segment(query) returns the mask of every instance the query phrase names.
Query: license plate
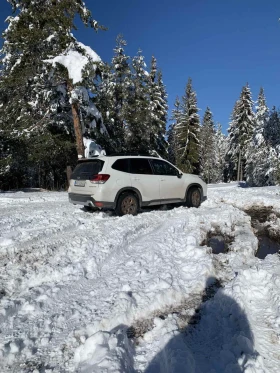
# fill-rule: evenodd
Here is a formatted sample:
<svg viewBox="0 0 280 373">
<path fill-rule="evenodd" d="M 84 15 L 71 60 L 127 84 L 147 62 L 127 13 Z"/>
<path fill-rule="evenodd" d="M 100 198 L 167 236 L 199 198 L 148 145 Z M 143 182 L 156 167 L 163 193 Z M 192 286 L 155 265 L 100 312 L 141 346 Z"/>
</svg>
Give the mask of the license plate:
<svg viewBox="0 0 280 373">
<path fill-rule="evenodd" d="M 83 180 L 75 180 L 74 184 L 75 186 L 84 187 L 85 185 L 85 181 Z"/>
</svg>

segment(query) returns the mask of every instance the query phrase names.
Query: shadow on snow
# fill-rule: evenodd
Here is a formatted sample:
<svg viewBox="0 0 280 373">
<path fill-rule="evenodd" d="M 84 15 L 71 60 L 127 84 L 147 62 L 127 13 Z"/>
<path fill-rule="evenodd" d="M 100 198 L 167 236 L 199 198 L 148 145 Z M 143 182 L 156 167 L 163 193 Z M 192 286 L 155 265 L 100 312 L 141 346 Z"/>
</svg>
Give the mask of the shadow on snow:
<svg viewBox="0 0 280 373">
<path fill-rule="evenodd" d="M 257 354 L 254 348 L 254 340 L 246 314 L 240 307 L 235 300 L 224 294 L 223 289 L 219 289 L 220 285 L 219 281 L 214 278 L 209 278 L 199 307 L 185 329 L 169 340 L 160 352 L 153 359 L 144 372 L 149 373 L 243 373 L 250 358 L 256 359 Z M 216 284 L 214 294 L 213 291 L 213 284 Z"/>
</svg>

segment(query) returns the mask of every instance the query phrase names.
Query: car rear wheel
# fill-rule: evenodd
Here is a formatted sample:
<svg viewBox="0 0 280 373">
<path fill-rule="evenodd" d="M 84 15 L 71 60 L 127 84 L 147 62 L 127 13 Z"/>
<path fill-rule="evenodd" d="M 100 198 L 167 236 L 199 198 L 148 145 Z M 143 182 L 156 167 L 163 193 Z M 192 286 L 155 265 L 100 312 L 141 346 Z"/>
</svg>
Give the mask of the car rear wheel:
<svg viewBox="0 0 280 373">
<path fill-rule="evenodd" d="M 201 202 L 201 192 L 199 188 L 195 187 L 193 187 L 188 191 L 186 201 L 186 205 L 189 207 L 193 207 L 197 208 L 200 206 Z"/>
<path fill-rule="evenodd" d="M 126 215 L 137 215 L 139 206 L 138 200 L 136 196 L 132 193 L 126 192 L 128 193 L 124 193 L 119 197 L 117 205 L 116 210 L 117 215 L 121 216 Z"/>
</svg>

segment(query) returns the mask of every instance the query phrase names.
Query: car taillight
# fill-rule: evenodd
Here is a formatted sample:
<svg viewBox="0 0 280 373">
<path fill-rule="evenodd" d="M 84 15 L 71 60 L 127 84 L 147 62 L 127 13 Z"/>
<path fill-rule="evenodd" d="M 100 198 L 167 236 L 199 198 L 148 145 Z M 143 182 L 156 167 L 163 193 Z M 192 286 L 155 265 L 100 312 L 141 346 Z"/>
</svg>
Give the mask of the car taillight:
<svg viewBox="0 0 280 373">
<path fill-rule="evenodd" d="M 90 179 L 90 182 L 94 184 L 104 184 L 110 177 L 110 175 L 106 174 L 95 174 L 97 175 L 93 175 Z"/>
</svg>

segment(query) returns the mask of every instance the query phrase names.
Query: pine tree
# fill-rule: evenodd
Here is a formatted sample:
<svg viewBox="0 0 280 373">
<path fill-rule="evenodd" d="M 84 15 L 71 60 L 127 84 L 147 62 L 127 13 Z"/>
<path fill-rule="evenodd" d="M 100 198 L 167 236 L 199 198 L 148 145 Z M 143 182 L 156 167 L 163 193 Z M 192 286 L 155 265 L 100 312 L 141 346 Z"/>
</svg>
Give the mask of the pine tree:
<svg viewBox="0 0 280 373">
<path fill-rule="evenodd" d="M 270 177 L 266 174 L 270 167 L 269 164 L 269 158 L 268 156 L 270 152 L 268 144 L 264 136 L 264 132 L 267 127 L 269 116 L 269 110 L 267 106 L 263 88 L 261 87 L 258 98 L 256 109 L 255 124 L 253 134 L 251 140 L 248 145 L 247 150 L 246 159 L 247 157 L 246 168 L 246 180 L 249 185 L 258 186 L 262 186 L 269 182 Z"/>
<path fill-rule="evenodd" d="M 269 115 L 268 121 L 265 123 L 264 128 L 264 136 L 267 142 L 273 147 L 280 145 L 280 117 L 279 113 L 275 107 L 274 105 Z"/>
<path fill-rule="evenodd" d="M 280 184 L 280 115 L 274 106 L 270 113 L 268 118 L 267 123 L 264 127 L 264 138 L 267 144 L 268 149 L 267 151 L 268 157 L 267 155 L 268 169 L 266 175 L 266 184 L 269 185 Z"/>
<path fill-rule="evenodd" d="M 212 113 L 209 107 L 207 107 L 203 118 L 200 134 L 200 173 L 204 180 L 208 183 L 212 183 L 216 181 L 215 175 L 218 163 L 216 154 L 215 150 L 215 127 Z"/>
<path fill-rule="evenodd" d="M 180 106 L 181 106 L 179 97 L 177 96 L 174 104 L 174 108 L 172 111 L 172 122 L 167 132 L 168 152 L 168 160 L 175 165 L 176 163 L 177 165 L 177 157 L 178 145 L 176 131 L 176 127 L 180 122 L 181 114 L 181 110 Z"/>
<path fill-rule="evenodd" d="M 106 127 L 108 134 L 106 137 L 102 136 L 98 136 L 97 139 L 98 144 L 102 145 L 108 155 L 109 154 L 119 151 L 117 143 L 117 138 L 115 137 L 114 100 L 115 85 L 113 77 L 112 65 L 108 63 L 103 63 L 100 68 L 101 72 L 101 78 L 97 89 L 96 96 L 96 104 L 102 116 L 103 122 Z"/>
<path fill-rule="evenodd" d="M 70 92 L 67 88 L 65 69 L 62 65 L 55 69 L 44 62 L 72 50 L 85 55 L 86 51 L 81 44 L 77 42 L 71 33 L 71 29 L 75 29 L 74 20 L 75 16 L 79 15 L 84 24 L 98 29 L 99 25 L 92 18 L 90 12 L 81 0 L 40 0 L 36 1 L 22 0 L 8 0 L 12 6 L 16 16 L 7 17 L 9 25 L 2 35 L 5 41 L 1 50 L 2 60 L 2 78 L 0 84 L 0 115 L 2 119 L 2 134 L 5 138 L 5 146 L 9 148 L 10 169 L 19 168 L 19 174 L 26 174 L 27 170 L 20 169 L 14 161 L 18 157 L 13 152 L 14 146 L 7 146 L 8 143 L 14 143 L 16 138 L 30 150 L 26 154 L 25 164 L 29 164 L 29 173 L 34 175 L 34 168 L 40 169 L 42 174 L 34 177 L 39 180 L 46 179 L 48 174 L 53 174 L 57 167 L 57 158 L 65 159 L 64 152 L 68 154 L 67 158 L 72 159 L 74 138 L 73 121 L 71 110 Z M 84 70 L 84 80 L 92 81 L 92 70 L 87 66 L 89 73 L 87 78 Z M 61 174 L 66 165 L 61 163 L 56 174 Z M 29 183 L 33 183 L 32 177 L 29 177 Z"/>
<path fill-rule="evenodd" d="M 139 50 L 137 56 L 132 59 L 132 79 L 130 83 L 127 105 L 127 139 L 126 137 L 127 150 L 131 152 L 138 152 L 148 154 L 150 149 L 150 143 L 151 129 L 149 125 L 148 114 L 149 103 L 148 98 L 148 78 L 149 74 L 146 70 L 146 66 L 141 50 Z"/>
<path fill-rule="evenodd" d="M 167 143 L 165 139 L 166 128 L 167 118 L 167 96 L 164 85 L 162 79 L 162 74 L 157 69 L 157 63 L 155 58 L 153 55 L 151 63 L 151 67 L 147 85 L 148 89 L 148 97 L 149 101 L 148 112 L 149 117 L 148 119 L 149 123 L 148 123 L 150 134 L 150 139 L 149 150 L 151 153 L 159 154 L 160 156 L 167 157 Z"/>
<path fill-rule="evenodd" d="M 180 113 L 179 117 L 178 122 L 175 128 L 178 146 L 176 154 L 176 164 L 182 171 L 192 173 L 199 173 L 199 140 L 200 124 L 198 112 L 197 103 L 196 93 L 193 91 L 191 78 L 190 77 L 186 86 L 185 95 L 183 96 L 180 109 Z"/>
<path fill-rule="evenodd" d="M 225 135 L 222 132 L 222 128 L 221 124 L 217 124 L 217 129 L 215 135 L 214 145 L 215 149 L 215 157 L 217 161 L 217 163 L 216 167 L 214 171 L 214 181 L 212 182 L 221 182 L 225 181 L 226 165 L 227 140 Z"/>
<path fill-rule="evenodd" d="M 246 161 L 247 147 L 251 139 L 254 127 L 255 116 L 253 110 L 253 103 L 249 86 L 247 85 L 243 87 L 241 93 L 240 98 L 235 104 L 231 119 L 232 119 L 228 132 L 229 132 L 229 149 L 228 153 L 231 163 L 234 164 L 234 171 L 236 175 L 237 180 L 243 180 L 246 165 Z"/>
<path fill-rule="evenodd" d="M 129 89 L 131 82 L 131 73 L 129 63 L 129 56 L 126 55 L 124 49 L 127 44 L 122 35 L 118 35 L 116 42 L 116 46 L 114 49 L 114 54 L 111 65 L 106 71 L 106 77 L 103 73 L 103 82 L 102 82 L 98 100 L 100 103 L 100 97 L 102 97 L 103 114 L 109 134 L 110 140 L 110 149 L 115 152 L 121 152 L 125 150 L 126 146 L 125 142 L 126 138 L 126 113 Z"/>
</svg>

